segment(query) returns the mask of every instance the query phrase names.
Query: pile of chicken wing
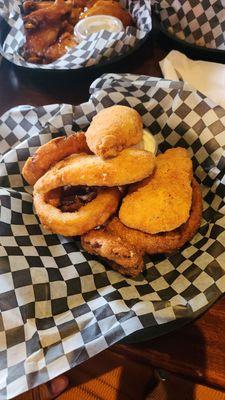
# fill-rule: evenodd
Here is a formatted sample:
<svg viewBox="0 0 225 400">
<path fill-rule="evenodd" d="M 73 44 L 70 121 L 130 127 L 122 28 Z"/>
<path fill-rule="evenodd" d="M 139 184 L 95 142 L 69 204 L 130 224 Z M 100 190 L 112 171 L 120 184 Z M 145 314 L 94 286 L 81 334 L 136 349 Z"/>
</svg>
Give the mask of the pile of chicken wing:
<svg viewBox="0 0 225 400">
<path fill-rule="evenodd" d="M 131 16 L 117 1 L 111 0 L 66 0 L 44 1 L 39 2 L 30 0 L 26 0 L 23 4 L 23 16 L 26 40 L 22 50 L 22 55 L 26 61 L 31 63 L 46 64 L 51 63 L 65 54 L 69 48 L 77 45 L 74 35 L 74 27 L 78 20 L 93 15 L 111 15 L 120 19 L 125 27 L 133 24 Z"/>
</svg>

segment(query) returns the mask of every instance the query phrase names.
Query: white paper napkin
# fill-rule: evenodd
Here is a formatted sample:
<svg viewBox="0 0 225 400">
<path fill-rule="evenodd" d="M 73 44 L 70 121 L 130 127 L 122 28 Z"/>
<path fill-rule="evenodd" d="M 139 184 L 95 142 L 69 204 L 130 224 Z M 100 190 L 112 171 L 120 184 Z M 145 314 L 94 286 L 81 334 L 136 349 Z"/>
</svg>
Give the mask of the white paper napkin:
<svg viewBox="0 0 225 400">
<path fill-rule="evenodd" d="M 159 63 L 162 71 L 163 76 L 167 79 L 176 80 L 182 80 L 188 83 L 192 86 L 214 101 L 215 103 L 220 105 L 225 108 L 225 65 L 217 63 L 202 61 L 194 61 L 190 59 L 186 56 L 178 51 L 173 50 Z"/>
</svg>

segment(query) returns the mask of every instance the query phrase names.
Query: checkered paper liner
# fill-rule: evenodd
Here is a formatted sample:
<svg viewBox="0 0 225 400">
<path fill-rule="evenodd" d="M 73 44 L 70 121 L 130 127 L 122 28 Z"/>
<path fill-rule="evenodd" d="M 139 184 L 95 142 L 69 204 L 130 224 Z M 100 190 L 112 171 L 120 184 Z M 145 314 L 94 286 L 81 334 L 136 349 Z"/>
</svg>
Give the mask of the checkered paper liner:
<svg viewBox="0 0 225 400">
<path fill-rule="evenodd" d="M 199 46 L 211 49 L 225 50 L 225 0 L 164 0 L 153 0 L 153 4 L 156 14 L 158 15 L 163 27 L 170 33 L 177 37 L 185 42 Z"/>
<path fill-rule="evenodd" d="M 128 9 L 134 21 L 136 27 L 127 27 L 124 31 L 117 33 L 111 33 L 103 30 L 92 34 L 86 41 L 82 41 L 79 45 L 74 48 L 69 49 L 67 53 L 59 59 L 47 65 L 33 64 L 25 61 L 21 55 L 21 47 L 23 46 L 25 39 L 21 9 L 23 0 L 0 0 L 0 14 L 8 24 L 10 28 L 9 34 L 7 36 L 4 43 L 0 43 L 0 51 L 1 55 L 11 62 L 19 66 L 35 69 L 48 69 L 59 70 L 76 69 L 96 65 L 123 55 L 129 52 L 139 44 L 151 30 L 152 26 L 151 15 L 151 6 L 149 0 L 120 0 L 121 4 Z"/>
<path fill-rule="evenodd" d="M 187 322 L 200 314 L 221 296 L 225 288 L 225 110 L 182 82 L 153 78 L 145 76 L 107 74 L 96 80 L 90 88 L 90 100 L 78 106 L 59 104 L 41 107 L 21 106 L 4 113 L 0 121 L 0 149 L 2 154 L 0 165 L 0 309 L 0 400 L 8 399 L 42 383 L 79 364 L 134 332 L 148 328 L 149 339 L 156 326 L 164 328 L 171 321 L 178 326 L 182 318 Z M 41 225 L 33 208 L 31 188 L 22 178 L 21 171 L 25 161 L 41 145 L 58 136 L 69 134 L 73 131 L 87 128 L 93 116 L 100 110 L 114 104 L 121 104 L 133 107 L 139 112 L 145 125 L 155 136 L 161 152 L 171 147 L 182 146 L 187 148 L 193 161 L 195 178 L 200 182 L 204 199 L 204 209 L 201 227 L 192 241 L 175 254 L 168 257 L 162 256 L 145 257 L 146 270 L 135 279 L 129 279 L 112 270 L 107 264 L 85 252 L 77 240 L 52 234 Z"/>
</svg>

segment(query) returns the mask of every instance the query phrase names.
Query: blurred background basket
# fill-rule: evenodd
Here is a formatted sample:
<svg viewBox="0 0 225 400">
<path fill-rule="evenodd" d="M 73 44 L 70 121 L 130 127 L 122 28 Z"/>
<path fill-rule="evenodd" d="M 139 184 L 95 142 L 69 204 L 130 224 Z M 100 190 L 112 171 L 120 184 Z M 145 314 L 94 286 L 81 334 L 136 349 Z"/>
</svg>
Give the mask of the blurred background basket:
<svg viewBox="0 0 225 400">
<path fill-rule="evenodd" d="M 168 42 L 173 43 L 175 48 L 179 50 L 183 50 L 193 58 L 198 58 L 218 61 L 219 62 L 225 62 L 225 2 L 222 0 L 180 0 L 182 1 L 153 0 L 152 4 L 154 13 L 155 23 L 166 38 Z"/>
</svg>

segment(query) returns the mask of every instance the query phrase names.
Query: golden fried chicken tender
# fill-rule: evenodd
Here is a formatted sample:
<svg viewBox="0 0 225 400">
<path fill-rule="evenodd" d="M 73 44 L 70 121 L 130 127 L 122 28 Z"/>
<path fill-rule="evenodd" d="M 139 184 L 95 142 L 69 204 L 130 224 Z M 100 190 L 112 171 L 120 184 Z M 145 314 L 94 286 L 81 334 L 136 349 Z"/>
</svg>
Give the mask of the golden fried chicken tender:
<svg viewBox="0 0 225 400">
<path fill-rule="evenodd" d="M 81 241 L 83 248 L 90 253 L 104 258 L 108 260 L 112 268 L 124 275 L 134 277 L 143 271 L 143 257 L 144 253 L 152 254 L 166 253 L 170 253 L 179 249 L 187 242 L 193 238 L 200 226 L 202 211 L 202 199 L 201 190 L 199 185 L 194 178 L 192 182 L 193 191 L 191 211 L 190 216 L 185 224 L 173 231 L 155 234 L 149 234 L 133 229 L 129 228 L 122 224 L 118 217 L 114 217 L 107 223 L 103 229 L 97 230 L 93 230 L 82 236 Z"/>
<path fill-rule="evenodd" d="M 72 134 L 68 136 L 59 137 L 51 140 L 37 149 L 33 156 L 28 158 L 22 170 L 22 174 L 24 178 L 30 185 L 34 185 L 36 181 L 48 171 L 55 163 L 72 154 L 77 153 L 90 153 L 90 150 L 87 145 L 85 135 L 83 132 L 77 132 L 76 134 Z"/>
<path fill-rule="evenodd" d="M 86 137 L 87 143 L 92 152 L 99 156 L 105 158 L 117 156 L 123 149 L 139 143 L 141 141 L 143 133 L 143 124 L 140 116 L 137 111 L 129 107 L 118 105 L 109 107 L 102 110 L 94 117 L 86 133 Z"/>
<path fill-rule="evenodd" d="M 80 154 L 72 155 L 59 162 L 37 181 L 34 187 L 35 192 L 46 193 L 60 186 L 70 185 L 75 186 L 79 185 L 94 186 L 108 186 L 106 187 L 120 186 L 139 181 L 150 175 L 153 172 L 155 164 L 155 156 L 146 151 L 134 149 L 124 149 L 117 157 L 105 160 L 95 155 Z"/>
<path fill-rule="evenodd" d="M 180 227 L 173 231 L 160 233 L 154 235 L 142 232 L 138 230 L 129 228 L 120 221 L 118 217 L 114 217 L 107 225 L 107 231 L 116 236 L 121 238 L 124 242 L 128 242 L 138 250 L 149 254 L 168 253 L 177 250 L 193 238 L 200 226 L 202 213 L 202 199 L 201 190 L 199 185 L 194 178 L 192 181 L 192 205 L 189 219 Z"/>
<path fill-rule="evenodd" d="M 48 203 L 45 194 L 34 191 L 34 206 L 42 224 L 48 229 L 54 233 L 66 236 L 74 236 L 81 235 L 96 227 L 105 223 L 110 216 L 116 212 L 120 198 L 120 191 L 116 188 L 109 188 L 105 189 L 100 189 L 97 195 L 93 200 L 81 207 L 78 211 L 70 212 L 63 212 L 52 204 Z"/>
<path fill-rule="evenodd" d="M 88 253 L 100 256 L 114 262 L 109 264 L 119 272 L 127 276 L 135 277 L 142 271 L 144 266 L 141 252 L 136 250 L 133 246 L 125 242 L 118 237 L 104 230 L 93 230 L 81 237 L 81 243 L 83 247 Z"/>
<path fill-rule="evenodd" d="M 148 179 L 143 183 L 137 184 L 134 191 L 126 196 L 123 200 L 119 213 L 119 217 L 122 223 L 127 226 L 147 233 L 154 234 L 161 232 L 165 232 L 172 231 L 186 222 L 189 218 L 192 198 L 192 193 L 191 182 L 193 174 L 192 169 L 192 163 L 185 148 L 173 148 L 156 157 L 156 168 L 153 176 Z"/>
</svg>

